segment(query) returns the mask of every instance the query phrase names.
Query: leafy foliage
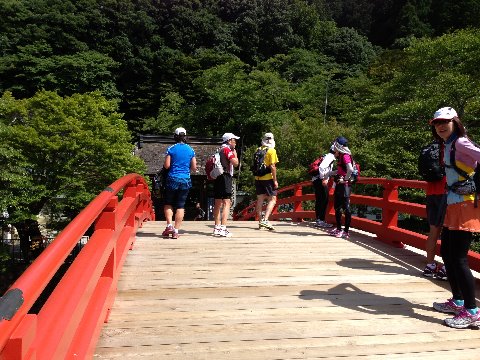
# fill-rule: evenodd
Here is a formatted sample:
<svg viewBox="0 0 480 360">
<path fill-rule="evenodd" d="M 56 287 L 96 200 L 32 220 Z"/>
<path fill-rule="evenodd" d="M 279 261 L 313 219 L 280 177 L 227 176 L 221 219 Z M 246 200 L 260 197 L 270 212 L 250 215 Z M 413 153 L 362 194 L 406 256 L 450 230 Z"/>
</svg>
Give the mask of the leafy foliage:
<svg viewBox="0 0 480 360">
<path fill-rule="evenodd" d="M 144 168 L 143 162 L 132 154 L 131 137 L 124 122 L 116 111 L 116 103 L 108 101 L 97 93 L 86 94 L 63 98 L 56 93 L 41 91 L 31 98 L 17 101 L 7 91 L 0 100 L 0 119 L 2 126 L 0 152 L 0 161 L 11 165 L 1 168 L 0 177 L 2 184 L 0 197 L 3 207 L 7 204 L 12 222 L 19 222 L 29 219 L 35 219 L 42 209 L 52 216 L 53 226 L 58 221 L 68 221 L 108 184 L 127 172 L 142 172 Z"/>
</svg>

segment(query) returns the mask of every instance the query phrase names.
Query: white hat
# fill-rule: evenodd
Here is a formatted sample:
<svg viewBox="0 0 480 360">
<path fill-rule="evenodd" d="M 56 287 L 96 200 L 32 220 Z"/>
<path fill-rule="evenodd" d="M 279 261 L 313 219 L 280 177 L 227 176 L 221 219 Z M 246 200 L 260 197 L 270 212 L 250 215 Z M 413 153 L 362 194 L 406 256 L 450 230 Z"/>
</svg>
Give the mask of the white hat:
<svg viewBox="0 0 480 360">
<path fill-rule="evenodd" d="M 274 137 L 273 133 L 269 132 L 268 132 L 264 134 L 263 139 L 274 139 Z"/>
<path fill-rule="evenodd" d="M 451 120 L 453 118 L 458 116 L 456 111 L 451 107 L 445 107 L 438 109 L 435 113 L 433 117 L 429 122 L 429 124 L 432 124 L 434 120 L 441 119 Z"/>
<path fill-rule="evenodd" d="M 186 130 L 182 127 L 178 127 L 180 128 L 175 129 L 175 135 L 186 135 Z"/>
<path fill-rule="evenodd" d="M 224 135 L 223 133 L 222 140 L 223 142 L 227 142 L 232 139 L 237 139 L 241 138 L 237 136 L 232 133 L 225 133 Z"/>
</svg>

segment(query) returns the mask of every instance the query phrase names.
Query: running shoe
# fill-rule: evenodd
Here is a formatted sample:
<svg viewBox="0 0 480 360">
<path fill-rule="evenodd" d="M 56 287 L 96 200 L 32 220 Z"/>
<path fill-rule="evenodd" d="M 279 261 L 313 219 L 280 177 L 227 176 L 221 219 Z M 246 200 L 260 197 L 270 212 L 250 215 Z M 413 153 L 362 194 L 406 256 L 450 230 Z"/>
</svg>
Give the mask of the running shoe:
<svg viewBox="0 0 480 360">
<path fill-rule="evenodd" d="M 172 234 L 172 239 L 177 239 L 179 238 L 179 234 L 178 231 L 174 231 Z"/>
<path fill-rule="evenodd" d="M 447 326 L 454 328 L 458 328 L 460 329 L 470 327 L 480 327 L 480 312 L 475 313 L 477 314 L 472 314 L 465 309 L 462 309 L 462 311 L 454 317 L 445 319 L 444 321 Z"/>
<path fill-rule="evenodd" d="M 433 308 L 438 311 L 444 313 L 449 313 L 458 314 L 465 308 L 462 306 L 456 305 L 453 300 L 454 299 L 448 299 L 448 301 L 444 303 L 440 303 L 434 302 L 433 304 Z"/>
<path fill-rule="evenodd" d="M 275 230 L 275 228 L 270 224 L 268 220 L 263 220 L 259 222 L 259 229 L 263 228 L 262 227 L 267 229 L 270 230 Z"/>
<path fill-rule="evenodd" d="M 213 234 L 211 235 L 216 236 L 221 236 L 221 228 L 218 226 L 219 227 L 215 226 L 214 229 Z"/>
<path fill-rule="evenodd" d="M 349 232 L 347 231 L 341 230 L 334 236 L 337 238 L 349 239 Z"/>
<path fill-rule="evenodd" d="M 423 276 L 428 277 L 435 277 L 436 273 L 437 265 L 434 263 L 430 263 L 432 264 L 427 264 L 424 270 L 423 271 Z"/>
<path fill-rule="evenodd" d="M 318 220 L 316 221 L 314 226 L 316 227 L 325 228 L 329 228 L 333 227 L 333 225 L 325 222 L 326 221 Z"/>
<path fill-rule="evenodd" d="M 329 231 L 328 234 L 332 236 L 336 236 L 339 233 L 343 231 L 341 230 L 340 230 L 336 228 L 334 229 Z"/>
<path fill-rule="evenodd" d="M 220 229 L 220 231 L 219 236 L 224 237 L 232 237 L 233 234 L 229 232 L 226 228 L 222 228 L 224 229 Z"/>
<path fill-rule="evenodd" d="M 330 224 L 326 222 L 323 222 L 323 228 L 332 228 L 333 226 L 333 224 Z"/>
<path fill-rule="evenodd" d="M 448 280 L 446 271 L 445 266 L 442 266 L 437 272 L 435 275 L 435 278 L 440 280 L 444 280 L 444 281 Z"/>
<path fill-rule="evenodd" d="M 173 234 L 174 230 L 172 225 L 167 226 L 163 232 L 162 235 L 164 237 L 169 237 L 170 234 Z"/>
</svg>

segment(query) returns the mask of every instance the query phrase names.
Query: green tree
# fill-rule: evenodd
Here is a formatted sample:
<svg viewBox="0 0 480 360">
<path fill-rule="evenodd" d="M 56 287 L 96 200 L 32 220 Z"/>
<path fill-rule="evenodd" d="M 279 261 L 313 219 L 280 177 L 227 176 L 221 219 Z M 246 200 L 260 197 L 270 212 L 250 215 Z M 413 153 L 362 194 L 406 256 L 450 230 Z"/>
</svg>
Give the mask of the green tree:
<svg viewBox="0 0 480 360">
<path fill-rule="evenodd" d="M 363 128 L 365 142 L 362 150 L 368 158 L 368 164 L 377 176 L 388 176 L 411 179 L 418 178 L 416 166 L 418 152 L 432 137 L 427 121 L 438 107 L 453 106 L 457 111 L 469 130 L 471 136 L 478 139 L 479 132 L 478 119 L 480 115 L 480 70 L 478 66 L 477 55 L 480 49 L 480 34 L 478 30 L 462 30 L 433 39 L 413 40 L 410 46 L 399 55 L 396 50 L 393 57 L 386 56 L 382 58 L 385 62 L 372 68 L 372 74 L 378 77 L 369 79 L 371 85 L 357 98 L 349 97 L 353 102 L 352 110 L 344 115 L 353 122 L 356 117 Z M 387 74 L 381 70 L 386 68 L 385 64 L 390 65 Z"/>
<path fill-rule="evenodd" d="M 118 112 L 116 103 L 107 100 L 98 93 L 85 94 L 62 98 L 57 93 L 41 91 L 31 98 L 16 101 L 8 91 L 0 99 L 0 117 L 1 129 L 0 162 L 4 163 L 16 159 L 21 160 L 16 165 L 1 169 L 0 178 L 2 182 L 1 199 L 7 206 L 13 223 L 19 232 L 22 244 L 28 244 L 28 237 L 39 235 L 37 218 L 41 211 L 47 214 L 50 229 L 60 229 L 67 223 L 107 185 L 126 173 L 133 172 L 141 173 L 145 170 L 143 162 L 133 155 L 133 147 L 126 123 Z"/>
</svg>

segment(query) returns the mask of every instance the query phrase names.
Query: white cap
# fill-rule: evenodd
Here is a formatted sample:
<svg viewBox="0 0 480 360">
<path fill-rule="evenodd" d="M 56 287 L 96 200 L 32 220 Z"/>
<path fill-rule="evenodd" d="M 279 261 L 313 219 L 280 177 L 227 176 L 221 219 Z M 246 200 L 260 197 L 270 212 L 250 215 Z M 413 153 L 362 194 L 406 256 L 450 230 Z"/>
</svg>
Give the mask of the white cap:
<svg viewBox="0 0 480 360">
<path fill-rule="evenodd" d="M 182 127 L 178 127 L 180 128 L 175 129 L 175 135 L 186 135 L 186 130 Z"/>
<path fill-rule="evenodd" d="M 429 124 L 432 124 L 434 120 L 441 119 L 451 120 L 453 118 L 458 116 L 456 111 L 451 107 L 445 107 L 438 109 L 435 113 L 433 117 L 429 122 Z"/>
<path fill-rule="evenodd" d="M 274 139 L 274 137 L 273 133 L 269 132 L 268 132 L 264 134 L 263 139 Z"/>
<path fill-rule="evenodd" d="M 232 139 L 237 139 L 241 138 L 237 136 L 232 133 L 225 133 L 224 135 L 223 133 L 222 140 L 223 142 L 227 142 Z"/>
</svg>

